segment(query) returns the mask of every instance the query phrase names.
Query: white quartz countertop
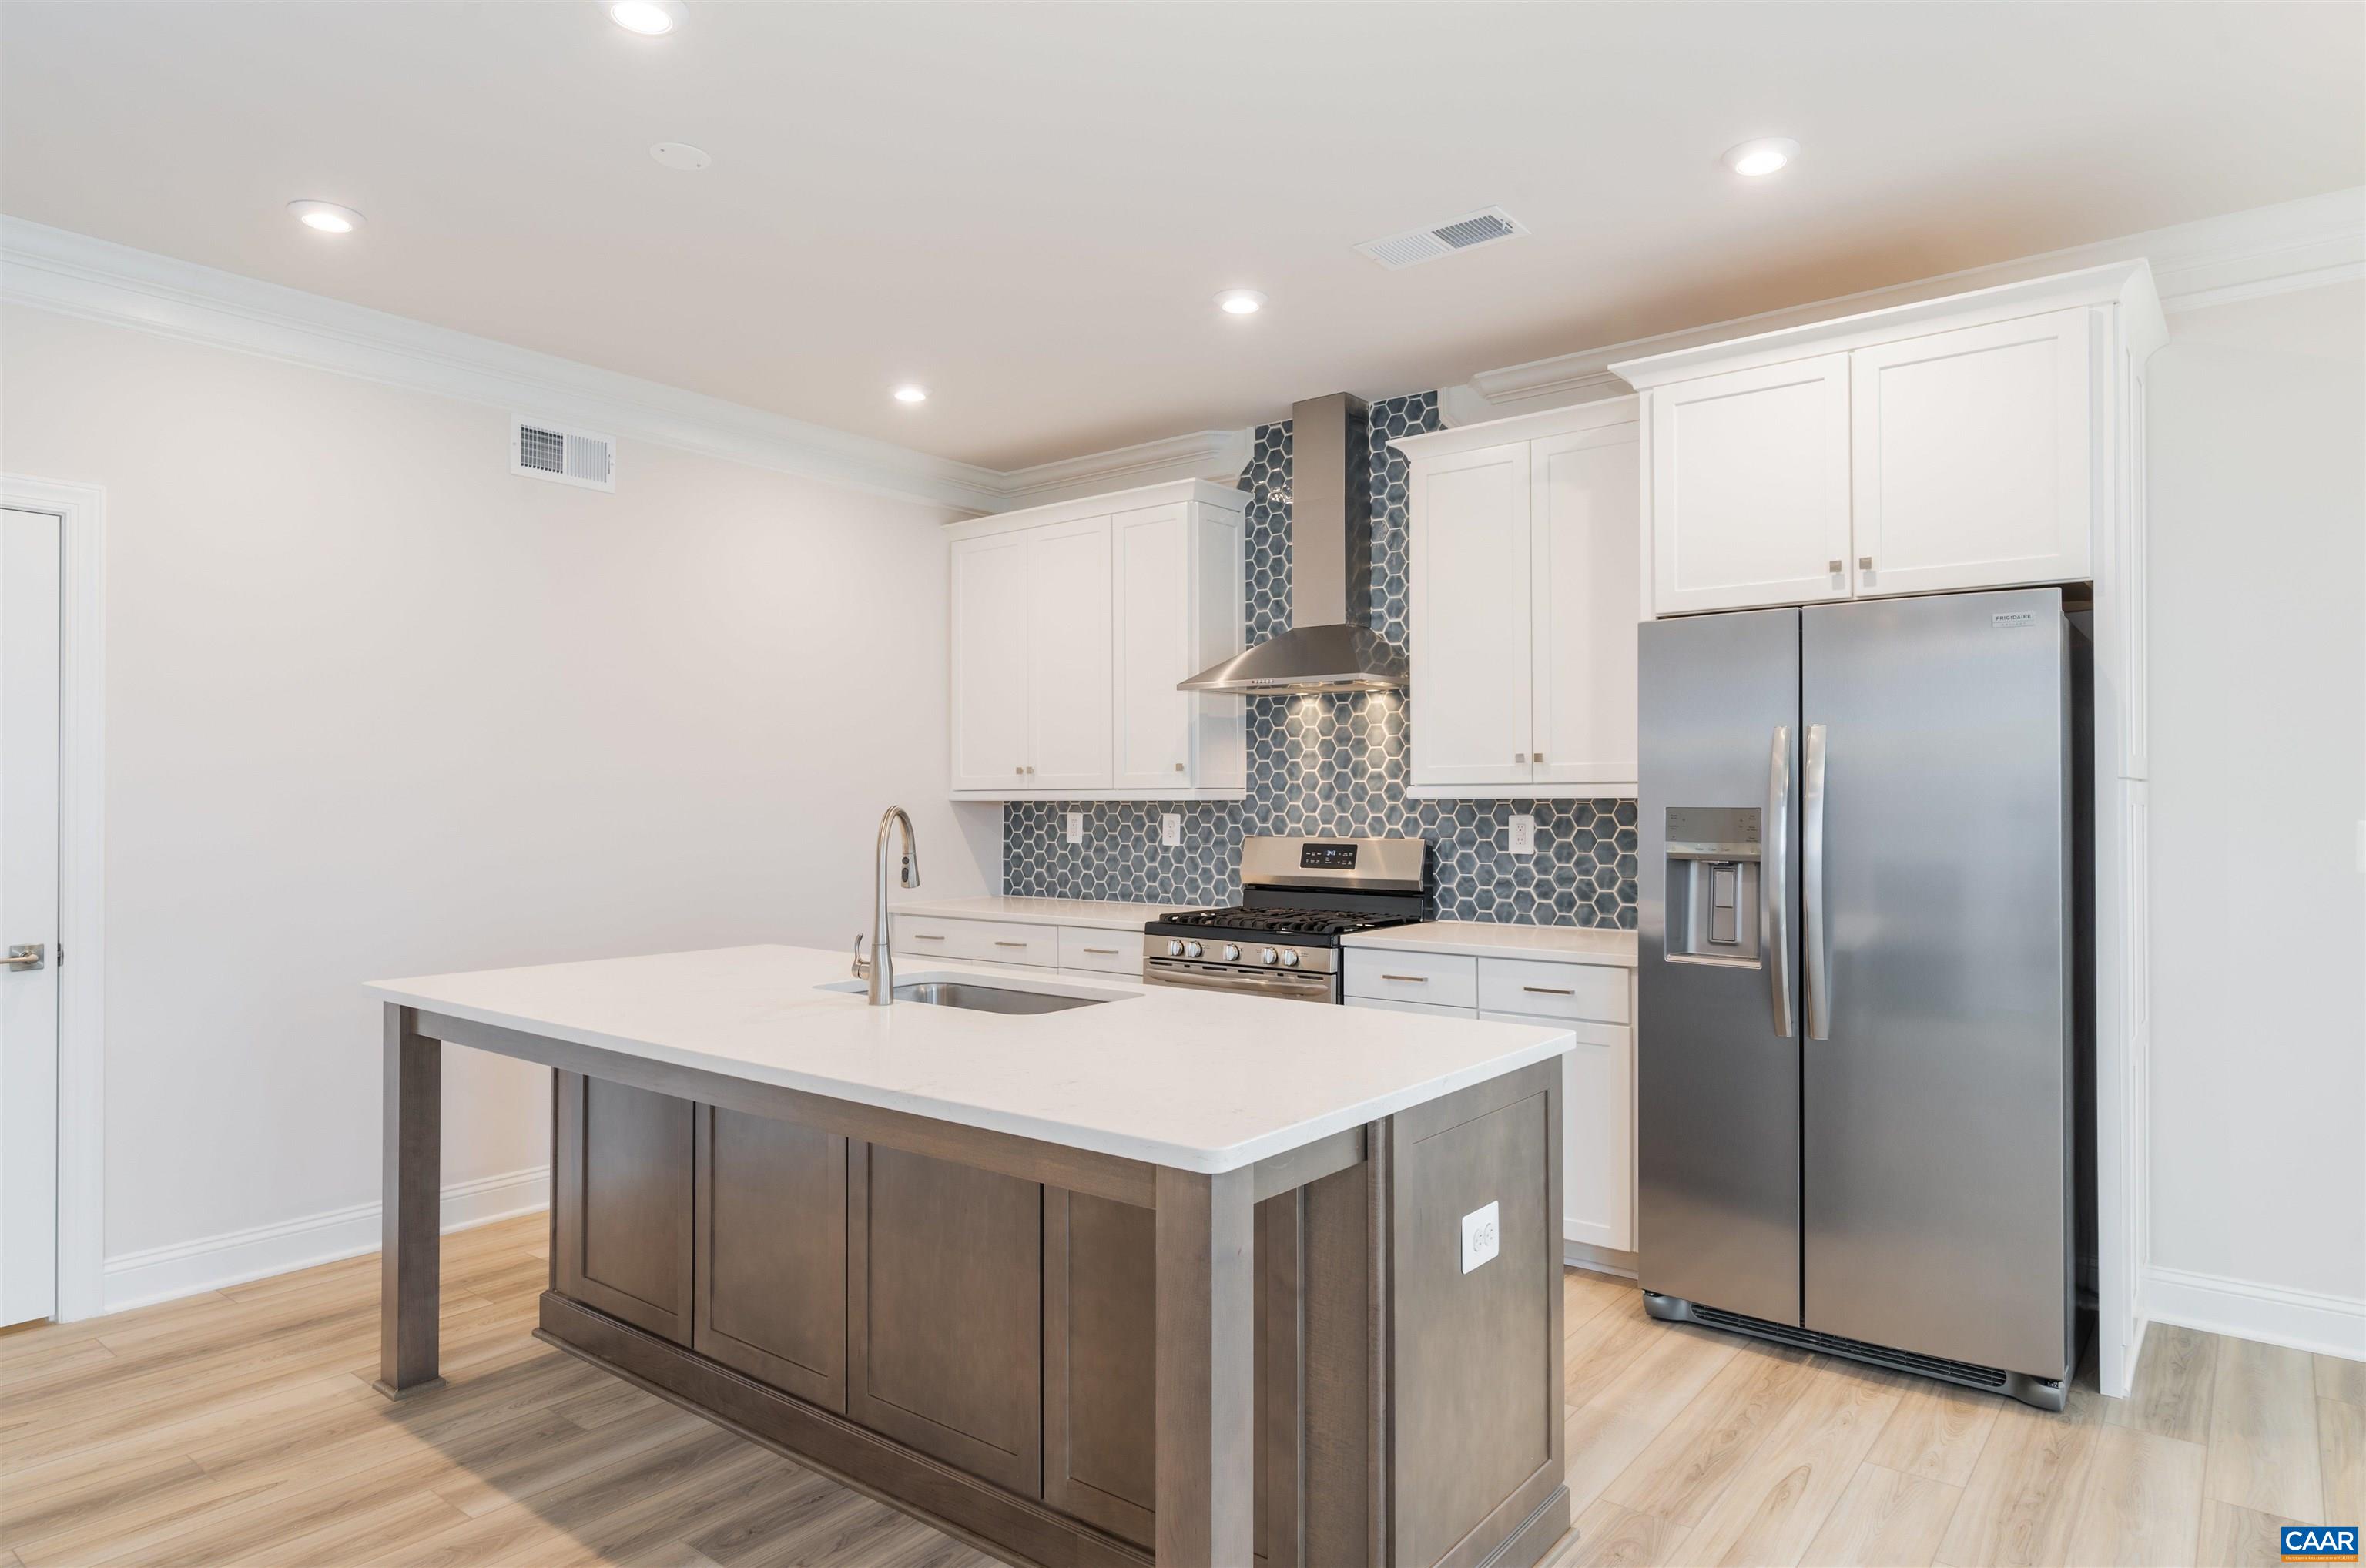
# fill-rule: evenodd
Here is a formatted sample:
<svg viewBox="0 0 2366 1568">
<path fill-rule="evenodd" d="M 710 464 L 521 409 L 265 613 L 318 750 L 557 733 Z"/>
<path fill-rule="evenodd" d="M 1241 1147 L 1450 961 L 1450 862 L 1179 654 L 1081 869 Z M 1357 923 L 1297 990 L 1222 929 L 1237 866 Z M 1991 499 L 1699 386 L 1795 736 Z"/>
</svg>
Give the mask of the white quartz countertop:
<svg viewBox="0 0 2366 1568">
<path fill-rule="evenodd" d="M 1177 903 L 1149 903 L 994 895 L 980 895 L 942 898 L 897 899 L 891 902 L 891 913 L 918 916 L 1087 927 L 1141 932 L 1148 922 L 1164 913 L 1204 907 Z"/>
<path fill-rule="evenodd" d="M 930 962 L 898 968 L 899 984 L 944 975 L 1013 988 L 1120 998 L 1101 1005 L 1036 1015 L 995 1014 L 908 1002 L 873 1010 L 862 995 L 827 988 L 850 980 L 846 953 L 780 946 L 752 946 L 371 982 L 366 989 L 383 1000 L 635 1055 L 1145 1162 L 1211 1173 L 1231 1170 L 1560 1054 L 1574 1043 L 1568 1031 L 1139 986 L 1118 978 L 1033 977 Z"/>
<path fill-rule="evenodd" d="M 1525 925 L 1481 921 L 1429 921 L 1347 935 L 1342 939 L 1346 945 L 1501 958 L 1569 962 L 1633 968 L 1637 964 L 1637 933 L 1615 929 Z"/>
</svg>

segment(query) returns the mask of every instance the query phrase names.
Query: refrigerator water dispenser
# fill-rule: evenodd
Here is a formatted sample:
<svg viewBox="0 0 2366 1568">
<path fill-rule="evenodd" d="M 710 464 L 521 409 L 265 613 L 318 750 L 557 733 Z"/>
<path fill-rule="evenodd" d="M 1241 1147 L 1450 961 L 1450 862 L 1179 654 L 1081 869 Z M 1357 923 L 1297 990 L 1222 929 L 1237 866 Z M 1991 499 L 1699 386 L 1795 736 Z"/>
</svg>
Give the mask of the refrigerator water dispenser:
<svg viewBox="0 0 2366 1568">
<path fill-rule="evenodd" d="M 1756 965 L 1760 956 L 1759 900 L 1761 811 L 1757 808 L 1667 807 L 1666 814 L 1667 896 L 1665 955 L 1669 961 Z"/>
</svg>

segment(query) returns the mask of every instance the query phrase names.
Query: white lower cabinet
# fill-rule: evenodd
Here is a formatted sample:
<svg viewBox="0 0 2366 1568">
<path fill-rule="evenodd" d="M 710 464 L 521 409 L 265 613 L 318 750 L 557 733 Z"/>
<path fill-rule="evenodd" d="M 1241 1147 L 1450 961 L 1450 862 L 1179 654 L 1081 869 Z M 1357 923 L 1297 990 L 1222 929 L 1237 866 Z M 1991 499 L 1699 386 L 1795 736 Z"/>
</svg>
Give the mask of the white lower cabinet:
<svg viewBox="0 0 2366 1568">
<path fill-rule="evenodd" d="M 1593 1024 L 1508 1012 L 1481 1011 L 1482 1021 L 1571 1028 L 1577 1035 L 1577 1046 L 1563 1058 L 1564 1119 L 1564 1239 L 1618 1252 L 1633 1252 L 1633 1178 L 1635 1156 L 1632 1136 L 1633 1066 L 1632 1032 L 1625 1026 Z"/>
</svg>

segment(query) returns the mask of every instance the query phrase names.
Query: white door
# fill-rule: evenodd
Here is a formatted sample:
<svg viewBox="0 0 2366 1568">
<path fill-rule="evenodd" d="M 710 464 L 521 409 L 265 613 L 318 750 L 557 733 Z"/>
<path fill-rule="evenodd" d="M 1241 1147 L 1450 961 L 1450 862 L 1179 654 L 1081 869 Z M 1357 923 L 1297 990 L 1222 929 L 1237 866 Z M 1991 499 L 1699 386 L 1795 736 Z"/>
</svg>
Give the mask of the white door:
<svg viewBox="0 0 2366 1568">
<path fill-rule="evenodd" d="M 1601 784 L 1600 794 L 1633 795 L 1638 778 L 1638 625 L 1649 615 L 1641 601 L 1639 423 L 1626 423 L 1539 440 L 1531 444 L 1534 684 L 1533 776 L 1538 784 Z"/>
<path fill-rule="evenodd" d="M 1006 790 L 1023 786 L 1029 726 L 1027 637 L 1030 602 L 1026 535 L 1014 533 L 956 542 L 951 549 L 950 786 L 956 790 Z"/>
<path fill-rule="evenodd" d="M 1630 1133 L 1632 1032 L 1624 1027 L 1482 1010 L 1481 1020 L 1572 1030 L 1578 1041 L 1563 1059 L 1563 1120 L 1564 1239 L 1622 1252 L 1636 1250 L 1631 1219 L 1634 1159 Z"/>
<path fill-rule="evenodd" d="M 1111 521 L 1113 682 L 1113 787 L 1167 791 L 1192 784 L 1189 751 L 1193 699 L 1175 687 L 1198 671 L 1191 662 L 1192 567 L 1186 507 L 1177 503 L 1119 514 Z"/>
<path fill-rule="evenodd" d="M 1531 718 L 1530 459 L 1528 443 L 1522 442 L 1416 461 L 1413 471 L 1411 558 L 1411 782 L 1415 785 L 1528 784 Z"/>
<path fill-rule="evenodd" d="M 11 964 L 0 972 L 0 1326 L 49 1318 L 56 1308 L 57 987 L 60 668 L 60 521 L 55 515 L 11 510 L 0 511 L 0 942 L 9 952 L 38 944 L 44 954 L 39 964 Z"/>
<path fill-rule="evenodd" d="M 1889 595 L 2090 578 L 2090 311 L 2079 309 L 1909 339 L 1853 354 L 1854 570 L 1857 593 Z"/>
<path fill-rule="evenodd" d="M 1107 788 L 1111 775 L 1110 520 L 1105 516 L 1028 530 L 1027 616 L 1029 730 L 1026 784 L 1031 790 Z"/>
<path fill-rule="evenodd" d="M 1658 615 L 1848 598 L 1851 591 L 1849 355 L 1842 354 L 1710 376 L 1655 388 L 1649 393 L 1653 602 Z"/>
</svg>

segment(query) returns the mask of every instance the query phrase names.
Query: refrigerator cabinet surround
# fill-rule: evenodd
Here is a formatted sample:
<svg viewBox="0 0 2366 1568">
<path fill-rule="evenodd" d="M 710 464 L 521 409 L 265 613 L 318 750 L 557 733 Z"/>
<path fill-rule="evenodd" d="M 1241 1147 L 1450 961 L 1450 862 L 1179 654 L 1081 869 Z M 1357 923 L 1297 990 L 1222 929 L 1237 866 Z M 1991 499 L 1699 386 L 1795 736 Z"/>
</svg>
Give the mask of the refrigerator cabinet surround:
<svg viewBox="0 0 2366 1568">
<path fill-rule="evenodd" d="M 1876 601 L 1649 624 L 1642 629 L 1641 1279 L 1651 1311 L 1915 1371 L 2059 1409 L 2073 1355 L 2073 773 L 2070 633 L 2056 589 Z M 1672 818 L 1779 797 L 1763 838 L 1792 880 L 1786 932 L 1767 919 L 1759 966 L 1687 962 L 1669 889 L 1697 863 L 1667 831 Z M 1787 961 L 1797 976 L 1792 1034 L 1770 1012 L 1771 976 Z M 1797 754 L 1768 753 L 1768 737 L 1787 727 Z M 1777 828 L 1799 852 L 1775 856 Z"/>
</svg>

